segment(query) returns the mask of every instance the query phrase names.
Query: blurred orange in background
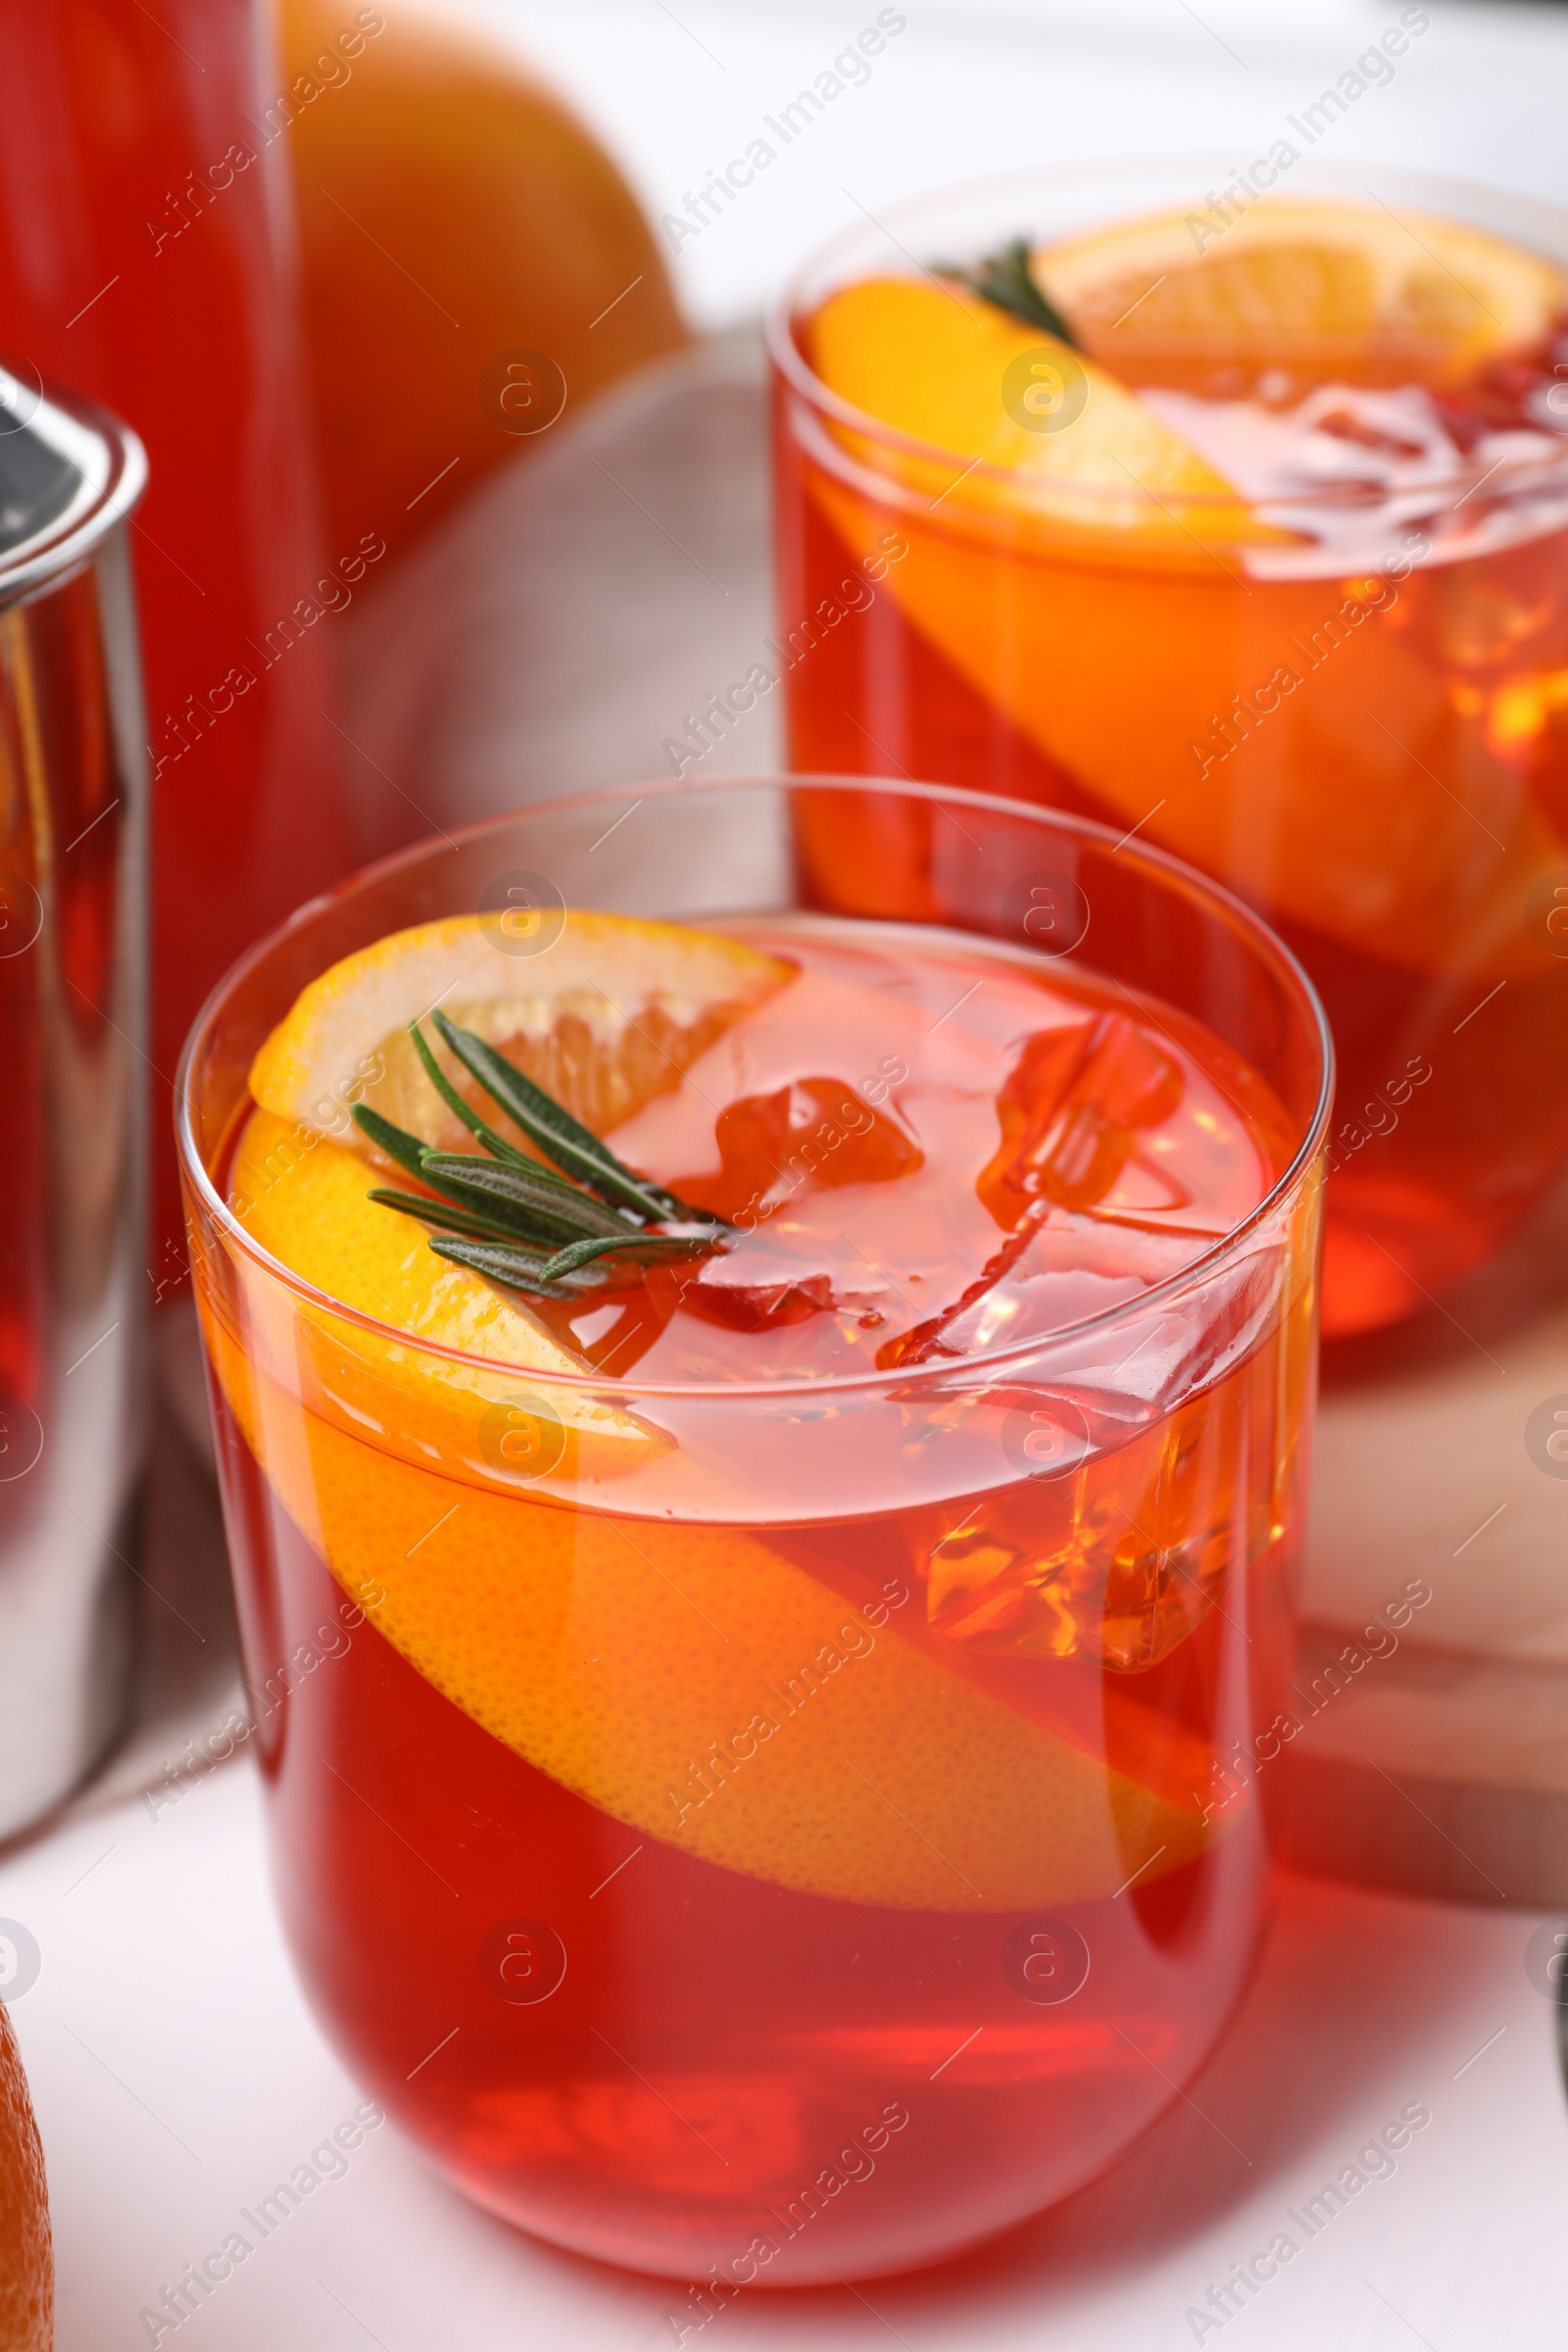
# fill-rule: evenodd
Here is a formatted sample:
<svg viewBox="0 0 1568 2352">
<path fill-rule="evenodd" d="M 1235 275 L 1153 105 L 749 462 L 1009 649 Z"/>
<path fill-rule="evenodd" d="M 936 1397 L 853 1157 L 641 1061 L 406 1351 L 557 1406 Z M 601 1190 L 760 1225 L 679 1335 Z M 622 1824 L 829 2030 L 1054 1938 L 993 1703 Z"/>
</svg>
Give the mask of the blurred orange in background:
<svg viewBox="0 0 1568 2352">
<path fill-rule="evenodd" d="M 0 2347 L 5 2352 L 48 2352 L 54 2341 L 54 2272 L 43 2160 L 17 2043 L 4 2004 L 0 2004 Z"/>
<path fill-rule="evenodd" d="M 372 529 L 395 551 L 561 413 L 635 366 L 688 342 L 656 239 L 622 174 L 583 125 L 529 73 L 472 29 L 416 8 L 348 8 L 343 0 L 283 0 L 286 85 L 297 111 L 291 131 L 318 443 L 331 545 L 352 545 Z"/>
</svg>

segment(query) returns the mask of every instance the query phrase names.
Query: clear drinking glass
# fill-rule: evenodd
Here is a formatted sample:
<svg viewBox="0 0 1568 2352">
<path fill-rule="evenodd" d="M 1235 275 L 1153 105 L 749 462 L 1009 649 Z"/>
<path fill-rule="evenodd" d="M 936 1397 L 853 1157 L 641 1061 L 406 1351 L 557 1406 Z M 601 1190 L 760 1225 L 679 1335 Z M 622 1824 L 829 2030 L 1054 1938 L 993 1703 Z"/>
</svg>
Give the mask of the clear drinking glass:
<svg viewBox="0 0 1568 2352">
<path fill-rule="evenodd" d="M 1024 173 L 902 206 L 853 229 L 805 267 L 772 319 L 781 656 L 792 764 L 802 770 L 902 772 L 1081 811 L 1191 859 L 1255 906 L 1299 957 L 1326 1003 L 1341 1083 L 1326 1201 L 1325 1335 L 1368 1329 L 1404 1316 L 1484 1260 L 1551 1188 L 1568 1157 L 1568 320 L 1466 390 L 1411 401 L 1404 354 L 1347 335 L 1336 359 L 1344 383 L 1312 393 L 1311 466 L 1270 496 L 1144 485 L 1148 449 L 1050 493 L 971 455 L 913 442 L 839 397 L 812 370 L 812 323 L 835 294 L 863 280 L 920 280 L 934 262 L 972 264 L 1021 234 L 1036 248 L 1146 215 L 1174 220 L 1176 251 L 1126 278 L 1127 316 L 1086 329 L 1094 359 L 1156 399 L 1217 468 L 1256 453 L 1255 427 L 1300 405 L 1311 376 L 1282 340 L 1271 375 L 1239 366 L 1218 331 L 1131 343 L 1168 268 L 1225 262 L 1275 207 L 1358 206 L 1376 250 L 1420 258 L 1435 215 L 1554 263 L 1568 262 L 1568 216 L 1444 179 L 1331 170 L 1303 154 L 1286 171 L 1262 158 L 1245 202 L 1215 159 Z M 1043 380 L 1030 429 L 1079 447 L 1109 412 L 1068 358 L 1064 381 Z M 912 811 L 903 836 L 885 841 L 888 904 L 921 905 L 928 820 Z M 1423 266 L 1434 318 L 1467 294 L 1441 255 Z M 998 377 L 990 413 L 1000 420 L 1009 388 Z M 1484 330 L 1501 297 L 1475 298 Z M 887 368 L 923 363 L 888 347 Z"/>
<path fill-rule="evenodd" d="M 196 1024 L 179 1078 L 179 1138 L 227 1521 L 280 1901 L 299 1967 L 327 2032 L 386 2110 L 480 2203 L 549 2239 L 614 2262 L 732 2287 L 861 2277 L 949 2255 L 1079 2186 L 1132 2142 L 1203 2060 L 1249 1980 L 1270 1871 L 1256 1779 L 1291 1735 L 1292 1604 L 1313 1384 L 1320 1185 L 1331 1056 L 1319 1006 L 1293 959 L 1244 907 L 1171 859 L 1057 812 L 920 787 L 826 778 L 637 787 L 532 808 L 399 856 L 311 905 L 235 967 Z M 316 1290 L 260 1250 L 227 1198 L 251 1057 L 305 986 L 337 960 L 401 927 L 481 907 L 522 877 L 529 903 L 874 941 L 909 956 L 969 942 L 1041 969 L 1091 970 L 1152 1025 L 1209 1036 L 1277 1120 L 1273 1183 L 1250 1213 L 1138 1298 L 1024 1345 L 837 1379 L 714 1382 L 542 1375 L 416 1340 Z M 821 846 L 878 817 L 931 823 L 941 844 L 919 926 L 882 922 L 874 847 L 858 904 L 837 866 L 824 914 Z M 302 1127 L 263 1177 L 281 1185 L 317 1141 Z"/>
</svg>

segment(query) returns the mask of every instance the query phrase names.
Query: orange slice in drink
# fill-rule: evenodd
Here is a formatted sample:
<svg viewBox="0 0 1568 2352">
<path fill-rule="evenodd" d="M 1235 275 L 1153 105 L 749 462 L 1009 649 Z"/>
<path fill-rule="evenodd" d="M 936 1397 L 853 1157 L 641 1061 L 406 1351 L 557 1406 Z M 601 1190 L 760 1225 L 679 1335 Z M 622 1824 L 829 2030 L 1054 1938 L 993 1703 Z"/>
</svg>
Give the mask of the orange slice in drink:
<svg viewBox="0 0 1568 2352">
<path fill-rule="evenodd" d="M 54 2270 L 43 2157 L 16 2039 L 5 2006 L 0 2003 L 0 2342 L 8 2352 L 49 2352 L 53 2344 Z"/>
<path fill-rule="evenodd" d="M 1154 1877 L 1200 1853 L 1213 1836 L 1188 1792 L 1207 1786 L 1208 1751 L 1160 1722 L 1152 1741 L 1180 1797 L 1160 1793 L 937 1662 L 900 1635 L 898 1614 L 876 1625 L 748 1529 L 621 1515 L 475 1485 L 383 1449 L 378 1440 L 248 1382 L 230 1354 L 219 1371 L 276 1495 L 347 1591 L 405 1658 L 467 1716 L 559 1783 L 627 1826 L 701 1859 L 806 1892 L 902 1909 L 1007 1911 L 1112 1894 L 1139 1866 Z"/>
<path fill-rule="evenodd" d="M 1347 202 L 1270 197 L 1250 210 L 1202 208 L 1116 223 L 1041 249 L 1033 257 L 1033 271 L 1090 352 L 1128 382 L 1238 394 L 1265 370 L 1281 369 L 1301 383 L 1457 385 L 1491 361 L 1538 341 L 1568 303 L 1568 275 L 1554 263 L 1476 227 L 1438 217 Z"/>
<path fill-rule="evenodd" d="M 896 481 L 923 514 L 944 507 L 1004 517 L 1015 527 L 1036 516 L 1059 525 L 1111 530 L 1181 552 L 1181 526 L 1159 501 L 1199 499 L 1213 507 L 1213 527 L 1223 535 L 1281 536 L 1252 523 L 1225 480 L 1102 367 L 953 282 L 868 278 L 831 295 L 805 329 L 805 351 L 820 379 L 846 401 L 915 446 L 904 447 L 842 423 L 836 429 L 841 448 L 858 466 Z"/>
<path fill-rule="evenodd" d="M 553 911 L 532 905 L 515 912 L 453 917 L 400 931 L 340 961 L 310 985 L 256 1056 L 249 1081 L 261 1107 L 356 1145 L 349 1105 L 363 1100 L 398 1124 L 446 1149 L 466 1148 L 470 1138 L 431 1089 L 406 1031 L 437 1004 L 459 1025 L 482 1037 L 601 1136 L 678 1084 L 682 1073 L 738 1018 L 788 983 L 793 967 L 721 933 L 582 909 Z M 438 1059 L 465 1098 L 477 1101 L 477 1089 L 432 1036 Z M 510 1123 L 488 1105 L 484 1114 L 505 1133 Z"/>
<path fill-rule="evenodd" d="M 295 1275 L 379 1324 L 505 1368 L 494 1374 L 406 1348 L 318 1307 L 300 1306 L 262 1269 L 244 1267 L 251 1355 L 284 1381 L 349 1405 L 384 1436 L 402 1429 L 416 1451 L 434 1449 L 481 1480 L 495 1475 L 494 1446 L 514 1465 L 517 1438 L 493 1417 L 518 1390 L 517 1373 L 578 1375 L 587 1370 L 522 1300 L 431 1251 L 421 1225 L 367 1197 L 372 1183 L 385 1182 L 349 1111 L 363 1101 L 427 1141 L 462 1150 L 473 1140 L 428 1083 L 406 1030 L 438 1001 L 458 1023 L 483 1036 L 600 1133 L 679 1083 L 681 1073 L 742 1014 L 790 982 L 791 965 L 720 934 L 574 909 L 541 931 L 534 925 L 510 934 L 504 917 L 455 917 L 393 934 L 333 966 L 306 989 L 255 1057 L 250 1083 L 257 1105 L 240 1137 L 229 1178 L 229 1202 L 256 1243 Z M 568 1386 L 535 1397 L 547 1446 L 564 1475 L 617 1475 L 662 1442 L 642 1423 Z M 478 1092 L 431 1035 L 454 1084 L 473 1098 Z M 512 1124 L 487 1101 L 484 1114 L 503 1130 Z"/>
<path fill-rule="evenodd" d="M 744 1524 L 744 1467 L 681 1446 L 683 1406 L 627 1405 L 564 1375 L 581 1369 L 524 1305 L 430 1253 L 419 1228 L 366 1200 L 371 1164 L 307 1121 L 335 1072 L 375 1056 L 444 982 L 426 931 L 382 943 L 309 989 L 258 1058 L 254 1086 L 266 1099 L 241 1137 L 232 1177 L 233 1200 L 254 1240 L 315 1287 L 379 1320 L 371 1329 L 288 1293 L 264 1268 L 238 1263 L 238 1302 L 199 1267 L 209 1350 L 236 1419 L 282 1507 L 386 1639 L 454 1704 L 529 1762 L 637 1833 L 744 1874 L 824 1896 L 909 1909 L 1007 1911 L 1113 1893 L 1131 1874 L 1159 1875 L 1201 1852 L 1213 1835 L 1190 1791 L 1207 1785 L 1207 1749 L 1160 1727 L 1158 1789 L 946 1665 L 898 1630 L 922 1604 L 913 1590 L 867 1616 Z M 639 1021 L 656 994 L 672 1035 L 694 1040 L 789 980 L 790 968 L 715 934 L 686 934 L 628 926 L 643 994 L 607 962 L 616 932 L 601 928 L 597 978 Z M 466 977 L 445 1001 L 544 1056 L 548 1024 L 470 988 L 472 939 L 461 928 L 444 943 Z M 622 1052 L 623 1029 L 608 1019 L 596 1033 L 575 996 L 571 1011 L 607 1057 Z M 579 1101 L 607 1099 L 611 1074 L 579 1070 Z M 396 966 L 409 940 L 416 942 L 418 989 Z M 485 1441 L 511 1419 L 521 1450 Z M 466 1349 L 466 1363 L 429 1354 L 428 1344 Z"/>
</svg>

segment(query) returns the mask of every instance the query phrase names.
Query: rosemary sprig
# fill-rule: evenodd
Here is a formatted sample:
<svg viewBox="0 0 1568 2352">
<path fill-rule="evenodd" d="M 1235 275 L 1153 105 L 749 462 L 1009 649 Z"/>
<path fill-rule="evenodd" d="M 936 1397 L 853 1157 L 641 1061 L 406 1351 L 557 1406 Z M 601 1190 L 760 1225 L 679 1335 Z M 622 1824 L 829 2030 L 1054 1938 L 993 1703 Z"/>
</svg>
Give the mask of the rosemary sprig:
<svg viewBox="0 0 1568 2352">
<path fill-rule="evenodd" d="M 1028 241 L 1021 235 L 1009 241 L 971 270 L 956 265 L 936 265 L 943 274 L 954 277 L 988 302 L 1078 350 L 1083 348 L 1065 318 L 1040 287 L 1031 270 Z"/>
<path fill-rule="evenodd" d="M 575 1300 L 637 1266 L 700 1255 L 721 1246 L 733 1228 L 710 1211 L 691 1206 L 630 1169 L 597 1137 L 485 1042 L 436 1010 L 431 1015 L 440 1039 L 495 1102 L 556 1165 L 552 1167 L 518 1150 L 466 1103 L 441 1068 L 417 1022 L 409 1030 L 427 1077 L 445 1104 L 478 1140 L 485 1155 L 448 1152 L 428 1145 L 367 1105 L 352 1112 L 362 1132 L 383 1154 L 428 1189 L 419 1195 L 378 1186 L 368 1197 L 428 1225 L 431 1250 L 491 1280 L 554 1300 Z"/>
<path fill-rule="evenodd" d="M 707 1212 L 691 1210 L 666 1192 L 634 1175 L 598 1139 L 518 1069 L 478 1037 L 459 1029 L 437 1008 L 431 1016 L 444 1042 L 493 1099 L 551 1159 L 595 1195 L 650 1222 L 671 1217 L 707 1219 Z"/>
<path fill-rule="evenodd" d="M 478 1139 L 492 1155 L 501 1160 L 519 1165 L 527 1165 L 525 1156 L 474 1112 L 446 1077 L 416 1023 L 411 1025 L 410 1034 L 426 1075 L 447 1106 Z M 444 1018 L 437 1010 L 435 1016 L 439 1029 Z"/>
</svg>

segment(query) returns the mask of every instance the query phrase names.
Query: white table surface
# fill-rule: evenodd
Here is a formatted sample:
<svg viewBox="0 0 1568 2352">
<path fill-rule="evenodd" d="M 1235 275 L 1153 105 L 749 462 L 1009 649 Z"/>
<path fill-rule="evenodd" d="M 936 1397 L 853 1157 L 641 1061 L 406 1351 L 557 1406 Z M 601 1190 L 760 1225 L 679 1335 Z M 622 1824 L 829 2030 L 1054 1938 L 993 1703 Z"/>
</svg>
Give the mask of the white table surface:
<svg viewBox="0 0 1568 2352">
<path fill-rule="evenodd" d="M 980 2256 L 922 2277 L 847 2289 L 744 2296 L 710 2324 L 702 2352 L 748 2345 L 881 2346 L 1161 2352 L 1198 2341 L 1186 2311 L 1284 2230 L 1302 2249 L 1242 2313 L 1200 2340 L 1277 2352 L 1540 2352 L 1568 2343 L 1562 2282 L 1568 2131 L 1550 2006 L 1525 1971 L 1534 1916 L 1379 1895 L 1308 1879 L 1288 1880 L 1255 1988 L 1216 2060 L 1135 2155 L 1102 2182 Z M 59 2352 L 126 2352 L 151 2340 L 139 2314 L 352 2113 L 362 2094 L 316 2032 L 283 1949 L 263 1867 L 260 1786 L 249 1765 L 231 1763 L 155 1818 L 141 1802 L 76 1822 L 0 1865 L 0 1920 L 21 1921 L 42 1953 L 36 1983 L 12 2005 L 47 2155 L 60 2278 Z M 368 2135 L 342 2179 L 325 2181 L 177 2330 L 199 2352 L 638 2352 L 676 2340 L 664 2316 L 684 2291 L 552 2252 L 466 2205 L 388 2125 Z M 1309 2242 L 1289 2217 L 1410 2103 L 1431 2112 L 1390 2178 L 1374 2180 Z"/>
</svg>

